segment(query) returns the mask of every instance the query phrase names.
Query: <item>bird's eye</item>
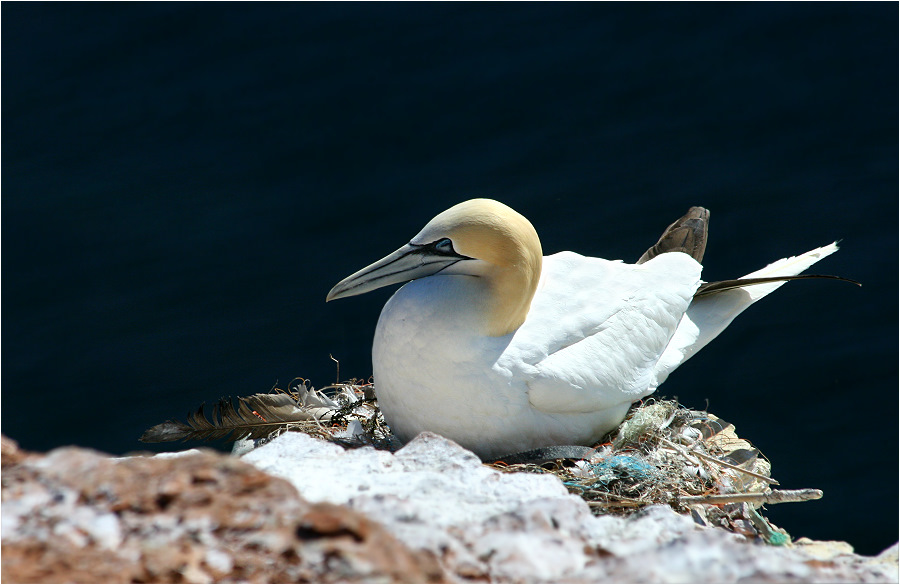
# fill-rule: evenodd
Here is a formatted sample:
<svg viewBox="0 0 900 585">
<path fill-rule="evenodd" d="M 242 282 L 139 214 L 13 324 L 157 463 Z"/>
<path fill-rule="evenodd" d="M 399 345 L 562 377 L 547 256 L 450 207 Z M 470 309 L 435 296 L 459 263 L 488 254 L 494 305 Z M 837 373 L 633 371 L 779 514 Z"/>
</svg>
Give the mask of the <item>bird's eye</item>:
<svg viewBox="0 0 900 585">
<path fill-rule="evenodd" d="M 444 254 L 454 254 L 455 252 L 451 240 L 448 238 L 444 238 L 432 244 L 435 251 Z"/>
</svg>

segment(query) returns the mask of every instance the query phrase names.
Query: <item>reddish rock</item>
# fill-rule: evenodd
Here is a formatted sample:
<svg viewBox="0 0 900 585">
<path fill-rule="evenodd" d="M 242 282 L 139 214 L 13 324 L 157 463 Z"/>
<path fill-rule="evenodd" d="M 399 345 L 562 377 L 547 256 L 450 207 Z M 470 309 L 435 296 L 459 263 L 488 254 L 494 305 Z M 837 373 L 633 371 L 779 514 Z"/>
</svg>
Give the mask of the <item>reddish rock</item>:
<svg viewBox="0 0 900 585">
<path fill-rule="evenodd" d="M 59 448 L 45 455 L 25 454 L 7 437 L 2 438 L 2 582 L 154 582 L 158 583 L 217 582 L 342 582 L 379 581 L 402 582 L 443 582 L 447 577 L 429 552 L 409 550 L 380 525 L 347 508 L 330 504 L 312 504 L 302 499 L 292 485 L 231 457 L 211 452 L 198 452 L 178 457 L 135 457 L 116 459 L 81 448 Z"/>
</svg>

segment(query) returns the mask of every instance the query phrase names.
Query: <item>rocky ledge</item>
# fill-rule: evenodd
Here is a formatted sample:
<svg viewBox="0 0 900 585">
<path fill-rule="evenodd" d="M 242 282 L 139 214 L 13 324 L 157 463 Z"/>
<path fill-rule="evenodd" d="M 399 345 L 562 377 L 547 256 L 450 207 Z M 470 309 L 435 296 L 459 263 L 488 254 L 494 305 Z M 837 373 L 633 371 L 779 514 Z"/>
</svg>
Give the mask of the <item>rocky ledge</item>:
<svg viewBox="0 0 900 585">
<path fill-rule="evenodd" d="M 351 450 L 293 431 L 239 458 L 208 451 L 191 451 L 165 456 L 115 458 L 81 448 L 60 448 L 45 454 L 26 454 L 4 436 L 2 446 L 2 581 L 7 582 L 555 582 L 898 582 L 898 545 L 875 557 L 856 556 L 847 543 L 800 540 L 789 546 L 769 546 L 717 528 L 702 527 L 664 506 L 652 506 L 629 517 L 593 516 L 584 501 L 570 494 L 555 476 L 499 472 L 482 465 L 476 456 L 440 436 L 424 434 L 394 454 L 369 448 Z"/>
</svg>

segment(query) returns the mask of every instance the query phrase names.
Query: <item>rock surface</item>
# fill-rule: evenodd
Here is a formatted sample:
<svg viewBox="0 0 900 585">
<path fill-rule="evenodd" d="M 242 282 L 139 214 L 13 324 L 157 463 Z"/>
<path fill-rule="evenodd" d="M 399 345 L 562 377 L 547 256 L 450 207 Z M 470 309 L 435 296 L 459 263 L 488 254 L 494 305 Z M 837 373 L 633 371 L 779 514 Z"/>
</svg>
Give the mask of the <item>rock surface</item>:
<svg viewBox="0 0 900 585">
<path fill-rule="evenodd" d="M 765 546 L 716 528 L 702 528 L 665 506 L 654 506 L 628 518 L 594 515 L 553 476 L 501 473 L 482 465 L 474 455 L 440 436 L 424 434 L 394 454 L 367 448 L 350 450 L 298 433 L 287 433 L 241 458 L 196 451 L 172 456 L 113 458 L 78 448 L 57 449 L 45 455 L 25 454 L 4 437 L 2 479 L 2 578 L 4 582 L 228 582 L 365 581 L 432 582 L 440 581 L 565 582 L 897 582 L 897 545 L 877 557 L 858 557 L 847 544 L 801 540 L 789 547 Z"/>
<path fill-rule="evenodd" d="M 242 457 L 267 472 L 288 479 L 306 498 L 350 507 L 382 522 L 388 530 L 412 548 L 432 552 L 456 578 L 510 582 L 587 582 L 829 582 L 897 582 L 897 544 L 877 558 L 855 556 L 849 544 L 802 541 L 791 547 L 775 547 L 754 542 L 720 529 L 703 528 L 665 506 L 653 506 L 629 518 L 593 516 L 584 500 L 569 493 L 554 476 L 521 473 L 505 474 L 483 466 L 476 456 L 441 436 L 424 433 L 395 454 L 364 448 L 350 451 L 299 433 L 288 433 Z"/>
<path fill-rule="evenodd" d="M 194 452 L 181 457 L 131 457 L 118 460 L 83 448 L 60 448 L 42 456 L 23 454 L 10 439 L 2 438 L 2 582 L 114 582 L 198 583 L 221 582 L 339 582 L 354 581 L 445 582 L 445 574 L 430 553 L 410 550 L 374 522 L 348 508 L 305 501 L 290 484 L 237 459 L 216 453 Z"/>
</svg>

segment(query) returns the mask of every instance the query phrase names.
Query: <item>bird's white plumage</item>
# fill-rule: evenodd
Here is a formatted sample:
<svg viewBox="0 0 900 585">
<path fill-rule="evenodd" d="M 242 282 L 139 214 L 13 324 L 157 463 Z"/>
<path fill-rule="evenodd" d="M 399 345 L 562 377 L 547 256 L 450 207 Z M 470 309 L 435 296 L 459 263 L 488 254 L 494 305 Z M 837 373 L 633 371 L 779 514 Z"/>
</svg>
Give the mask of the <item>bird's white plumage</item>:
<svg viewBox="0 0 900 585">
<path fill-rule="evenodd" d="M 653 369 L 677 326 L 700 282 L 701 265 L 685 254 L 662 255 L 645 264 L 634 265 L 583 256 L 570 252 L 563 252 L 545 258 L 543 275 L 526 321 L 515 333 L 507 350 L 497 364 L 510 369 L 519 368 L 518 376 L 527 386 L 530 404 L 541 411 L 554 413 L 593 412 L 631 402 L 643 396 L 653 376 Z"/>
<path fill-rule="evenodd" d="M 440 433 L 487 457 L 503 455 L 541 445 L 590 442 L 617 424 L 631 403 L 647 395 L 657 361 L 672 336 L 699 283 L 701 266 L 685 254 L 665 254 L 643 265 L 632 265 L 564 252 L 544 258 L 542 277 L 525 323 L 513 333 L 498 338 L 480 335 L 470 307 L 479 291 L 473 278 L 455 275 L 430 277 L 407 283 L 388 301 L 378 322 L 373 347 L 374 374 L 380 404 L 393 431 L 405 441 L 424 430 Z"/>
<path fill-rule="evenodd" d="M 593 443 L 621 422 L 632 403 L 654 392 L 671 372 L 717 335 L 746 307 L 779 287 L 782 283 L 761 284 L 696 298 L 702 266 L 682 251 L 663 253 L 642 264 L 629 264 L 564 252 L 541 258 L 539 241 L 530 223 L 511 209 L 491 200 L 475 200 L 458 205 L 436 217 L 405 247 L 342 281 L 329 292 L 329 300 L 416 278 L 399 289 L 386 304 L 379 319 L 373 346 L 373 369 L 378 400 L 389 426 L 405 442 L 425 430 L 445 435 L 487 459 L 548 445 Z M 838 248 L 833 244 L 799 256 L 780 260 L 746 277 L 795 275 Z"/>
</svg>

